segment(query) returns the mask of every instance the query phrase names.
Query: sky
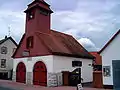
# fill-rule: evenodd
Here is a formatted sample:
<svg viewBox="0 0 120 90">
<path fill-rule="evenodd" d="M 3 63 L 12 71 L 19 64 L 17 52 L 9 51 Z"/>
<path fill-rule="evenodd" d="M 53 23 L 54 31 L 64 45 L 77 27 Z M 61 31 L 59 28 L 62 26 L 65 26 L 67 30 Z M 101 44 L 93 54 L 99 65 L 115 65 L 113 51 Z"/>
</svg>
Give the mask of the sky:
<svg viewBox="0 0 120 90">
<path fill-rule="evenodd" d="M 73 35 L 74 38 L 78 40 L 78 42 L 84 46 L 88 51 L 99 51 L 109 40 L 118 30 L 120 27 L 120 9 L 119 11 L 120 5 L 120 0 L 44 0 L 51 5 L 51 9 L 55 12 L 51 15 L 51 28 L 57 31 L 63 32 L 68 34 Z M 5 36 L 6 35 L 11 36 L 17 41 L 15 42 L 19 42 L 22 36 L 25 32 L 25 15 L 24 11 L 27 7 L 28 4 L 34 0 L 0 0 L 1 1 L 0 6 L 0 25 L 1 29 L 0 34 L 0 39 L 4 38 Z M 10 30 L 10 34 L 9 32 Z"/>
</svg>

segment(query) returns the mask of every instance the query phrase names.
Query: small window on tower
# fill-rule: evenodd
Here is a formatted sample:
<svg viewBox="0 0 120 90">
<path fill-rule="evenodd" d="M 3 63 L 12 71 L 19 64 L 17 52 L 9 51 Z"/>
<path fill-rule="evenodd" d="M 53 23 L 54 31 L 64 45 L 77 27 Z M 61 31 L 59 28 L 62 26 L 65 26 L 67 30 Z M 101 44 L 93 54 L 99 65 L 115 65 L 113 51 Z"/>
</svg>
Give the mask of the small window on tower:
<svg viewBox="0 0 120 90">
<path fill-rule="evenodd" d="M 27 38 L 26 46 L 28 50 L 28 48 L 33 48 L 33 36 L 31 36 Z"/>
<path fill-rule="evenodd" d="M 33 12 L 29 12 L 28 15 L 28 20 L 35 18 L 34 17 L 34 13 Z"/>
<path fill-rule="evenodd" d="M 50 13 L 46 10 L 42 9 L 40 9 L 40 13 L 46 16 L 50 15 L 48 14 Z"/>
</svg>

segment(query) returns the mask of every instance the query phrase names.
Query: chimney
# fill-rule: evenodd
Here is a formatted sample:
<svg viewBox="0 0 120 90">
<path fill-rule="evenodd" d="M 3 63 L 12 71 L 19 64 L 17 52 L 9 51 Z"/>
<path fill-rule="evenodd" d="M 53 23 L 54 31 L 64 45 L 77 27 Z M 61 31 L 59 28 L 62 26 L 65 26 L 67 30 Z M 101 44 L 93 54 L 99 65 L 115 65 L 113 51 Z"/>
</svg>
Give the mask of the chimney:
<svg viewBox="0 0 120 90">
<path fill-rule="evenodd" d="M 5 39 L 7 39 L 7 35 L 6 34 Z"/>
</svg>

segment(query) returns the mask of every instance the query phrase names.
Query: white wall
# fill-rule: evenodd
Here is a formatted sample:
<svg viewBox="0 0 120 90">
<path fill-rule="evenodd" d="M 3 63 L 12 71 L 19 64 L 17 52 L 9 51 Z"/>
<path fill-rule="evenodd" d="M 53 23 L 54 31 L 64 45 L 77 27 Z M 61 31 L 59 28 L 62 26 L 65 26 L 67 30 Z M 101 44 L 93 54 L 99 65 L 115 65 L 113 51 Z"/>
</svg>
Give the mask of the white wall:
<svg viewBox="0 0 120 90">
<path fill-rule="evenodd" d="M 70 72 L 74 70 L 76 68 L 72 67 L 72 61 L 76 60 L 79 61 L 77 60 L 82 61 L 82 68 L 81 66 L 82 77 L 84 81 L 82 82 L 92 82 L 93 80 L 93 76 L 92 72 L 93 70 L 91 66 L 88 65 L 91 64 L 92 66 L 92 60 L 90 59 L 74 58 L 70 57 L 53 56 L 53 66 L 54 64 L 53 69 L 55 73 L 57 73 L 63 71 L 70 71 Z"/>
<path fill-rule="evenodd" d="M 16 71 L 16 68 L 19 63 L 22 62 L 26 65 L 24 66 L 28 66 L 26 68 L 27 70 L 27 72 L 33 72 L 33 68 L 35 63 L 39 61 L 42 61 L 46 66 L 48 72 L 53 72 L 53 58 L 50 54 L 50 56 L 41 56 L 29 58 L 22 58 L 14 59 L 14 63 L 13 67 L 14 67 L 13 71 Z"/>
<path fill-rule="evenodd" d="M 113 85 L 113 76 L 112 72 L 113 74 L 112 69 L 112 60 L 120 60 L 120 46 L 119 48 L 120 44 L 120 33 L 108 46 L 101 54 L 102 56 L 102 65 L 105 66 L 110 66 L 111 68 L 111 76 L 109 77 L 104 77 L 103 75 L 103 84 L 106 85 Z"/>
<path fill-rule="evenodd" d="M 28 58 L 24 58 L 14 59 L 14 65 L 13 65 L 14 67 L 13 72 L 16 72 L 16 68 L 19 63 L 22 62 L 25 64 L 28 73 L 29 72 L 33 72 L 33 68 L 35 63 L 39 61 L 45 62 L 43 63 L 45 64 L 47 69 L 47 73 L 60 73 L 62 71 L 70 71 L 70 72 L 74 70 L 75 68 L 72 67 L 72 61 L 74 60 L 78 60 L 82 61 L 83 65 L 81 70 L 82 74 L 82 78 L 84 79 L 84 82 L 92 82 L 93 78 L 92 71 L 92 67 L 88 65 L 91 64 L 92 64 L 92 60 L 91 59 L 87 59 L 77 58 L 67 57 L 55 56 L 49 55 L 51 56 L 42 56 L 29 58 L 29 61 Z M 34 82 L 32 82 L 33 80 L 32 75 L 31 77 L 31 84 Z M 47 83 L 49 83 L 48 80 Z M 26 76 L 27 78 L 27 75 Z M 27 83 L 27 80 L 26 81 Z"/>
<path fill-rule="evenodd" d="M 13 48 L 17 48 L 15 44 L 9 39 L 8 40 L 1 44 L 0 47 L 0 65 L 1 65 L 1 58 L 2 59 L 6 59 L 6 68 L 1 68 L 1 66 L 0 67 L 0 70 L 12 70 L 13 68 L 13 59 L 11 57 L 13 54 Z M 1 47 L 3 47 L 3 46 L 7 47 L 7 54 L 1 54 Z"/>
</svg>

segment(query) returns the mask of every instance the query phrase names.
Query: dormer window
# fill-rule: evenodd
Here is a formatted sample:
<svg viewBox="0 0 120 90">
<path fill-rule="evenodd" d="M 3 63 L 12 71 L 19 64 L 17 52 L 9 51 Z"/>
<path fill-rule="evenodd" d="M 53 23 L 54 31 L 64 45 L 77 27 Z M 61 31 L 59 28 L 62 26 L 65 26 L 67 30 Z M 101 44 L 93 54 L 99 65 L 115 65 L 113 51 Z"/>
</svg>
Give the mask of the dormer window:
<svg viewBox="0 0 120 90">
<path fill-rule="evenodd" d="M 32 48 L 33 48 L 33 36 L 31 36 L 27 38 L 26 47 L 27 49 Z"/>
</svg>

